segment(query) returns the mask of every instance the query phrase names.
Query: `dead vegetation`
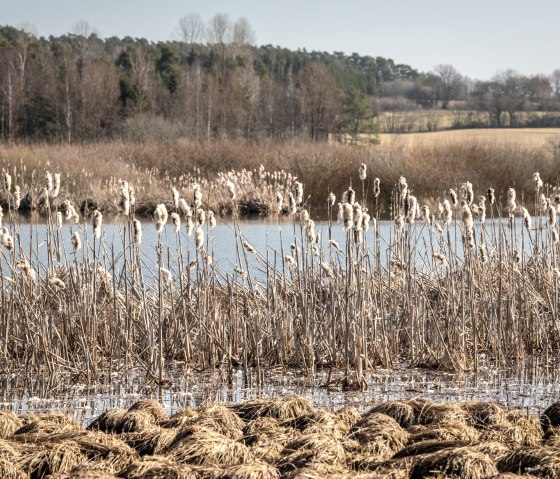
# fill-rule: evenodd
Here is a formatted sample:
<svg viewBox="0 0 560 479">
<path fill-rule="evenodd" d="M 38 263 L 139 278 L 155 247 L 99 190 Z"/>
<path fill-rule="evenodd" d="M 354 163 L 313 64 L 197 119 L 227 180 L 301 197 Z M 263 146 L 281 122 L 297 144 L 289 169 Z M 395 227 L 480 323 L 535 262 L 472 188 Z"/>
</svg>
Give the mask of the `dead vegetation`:
<svg viewBox="0 0 560 479">
<path fill-rule="evenodd" d="M 308 401 L 297 396 L 271 400 L 254 400 L 228 407 L 208 404 L 179 411 L 169 418 L 156 401 L 139 401 L 127 410 L 106 411 L 84 429 L 70 417 L 59 414 L 27 415 L 19 418 L 7 412 L 1 416 L 30 427 L 24 431 L 15 431 L 0 440 L 0 476 L 4 478 L 63 479 L 75 477 L 106 479 L 110 478 L 149 479 L 293 479 L 353 478 L 370 479 L 471 479 L 560 478 L 560 449 L 550 429 L 558 403 L 545 410 L 542 421 L 521 410 L 512 410 L 495 403 L 454 403 L 442 404 L 418 399 L 384 402 L 375 405 L 363 414 L 351 407 L 335 412 L 315 409 Z M 152 426 L 133 432 L 120 430 L 116 425 L 131 414 L 141 423 Z M 214 429 L 207 428 L 211 418 Z"/>
</svg>

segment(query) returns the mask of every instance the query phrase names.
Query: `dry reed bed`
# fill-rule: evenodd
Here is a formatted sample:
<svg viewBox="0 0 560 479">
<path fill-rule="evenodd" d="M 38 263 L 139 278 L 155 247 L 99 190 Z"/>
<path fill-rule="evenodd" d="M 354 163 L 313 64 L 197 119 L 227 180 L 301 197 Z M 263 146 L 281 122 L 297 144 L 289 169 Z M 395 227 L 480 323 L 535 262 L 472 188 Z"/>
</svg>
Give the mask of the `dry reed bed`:
<svg viewBox="0 0 560 479">
<path fill-rule="evenodd" d="M 469 181 L 450 191 L 436 206 L 421 205 L 403 176 L 391 190 L 394 219 L 388 238 L 381 236 L 377 221 L 380 215 L 378 199 L 385 186 L 375 177 L 369 201 L 366 188 L 367 168 L 364 163 L 359 169 L 356 190 L 346 188 L 337 207 L 335 194 L 328 195 L 328 226 L 319 232 L 304 205 L 304 185 L 296 180 L 286 195 L 276 190 L 277 210 L 286 209 L 293 219 L 294 242 L 290 251 L 257 251 L 242 237 L 238 221 L 233 222 L 238 263 L 233 267 L 214 262 L 206 237 L 217 221 L 203 203 L 204 192 L 199 184 L 191 184 L 192 196 L 186 198 L 174 187 L 169 192 L 170 212 L 163 203 L 156 206 L 153 226 L 142 226 L 135 216 L 136 192 L 128 182 L 121 179 L 114 191 L 122 220 L 118 245 L 104 237 L 103 215 L 97 210 L 82 218 L 70 200 L 64 200 L 64 214 L 51 208 L 65 186 L 60 178 L 47 172 L 42 182 L 44 206 L 49 212 L 45 240 L 40 243 L 38 225 L 20 225 L 11 205 L 20 200 L 12 177 L 4 171 L 3 190 L 9 201 L 0 238 L 0 338 L 0 369 L 38 374 L 73 371 L 89 383 L 116 370 L 139 367 L 163 386 L 168 365 L 178 360 L 203 368 L 223 367 L 231 374 L 234 367 L 256 368 L 260 379 L 265 365 L 301 368 L 312 377 L 317 368 L 343 369 L 343 376 L 335 373 L 329 385 L 358 389 L 367 387 L 365 372 L 378 365 L 391 366 L 395 360 L 407 359 L 410 364 L 458 370 L 477 370 L 479 356 L 510 363 L 535 353 L 547 357 L 559 352 L 558 285 L 560 281 L 557 214 L 560 210 L 560 195 L 537 174 L 532 176 L 534 199 L 521 199 L 511 187 L 501 202 L 492 189 L 478 196 Z M 142 228 L 155 228 L 158 234 L 155 250 L 142 250 Z M 227 179 L 222 186 L 228 202 L 237 207 L 237 184 Z M 335 227 L 345 232 L 342 245 L 329 240 Z M 527 208 L 530 203 L 541 214 L 532 217 Z M 31 241 L 21 241 L 24 229 Z M 504 215 L 508 221 L 490 221 Z M 65 215 L 69 228 L 62 229 Z"/>
<path fill-rule="evenodd" d="M 154 400 L 141 400 L 127 410 L 107 410 L 84 428 L 69 416 L 58 413 L 24 415 L 19 417 L 7 412 L 0 414 L 0 473 L 6 478 L 178 478 L 256 479 L 297 478 L 391 478 L 395 479 L 448 478 L 478 479 L 527 477 L 560 478 L 560 449 L 556 441 L 560 433 L 560 402 L 553 404 L 538 419 L 521 410 L 510 410 L 495 403 L 435 403 L 422 399 L 415 399 L 378 403 L 365 412 L 350 408 L 332 412 L 315 408 L 306 400 L 296 396 L 272 400 L 258 399 L 231 406 L 212 404 L 180 410 L 168 418 L 162 406 Z"/>
</svg>

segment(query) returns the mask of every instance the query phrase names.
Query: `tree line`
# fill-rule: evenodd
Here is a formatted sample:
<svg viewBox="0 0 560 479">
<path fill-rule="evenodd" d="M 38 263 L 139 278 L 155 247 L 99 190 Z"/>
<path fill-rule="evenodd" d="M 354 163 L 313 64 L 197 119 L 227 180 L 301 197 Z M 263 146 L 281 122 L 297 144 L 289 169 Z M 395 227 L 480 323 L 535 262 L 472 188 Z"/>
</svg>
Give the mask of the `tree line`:
<svg viewBox="0 0 560 479">
<path fill-rule="evenodd" d="M 180 18 L 173 40 L 154 42 L 141 38 L 102 38 L 85 22 L 78 24 L 74 32 L 60 36 L 41 37 L 23 29 L 6 26 L 0 27 L 0 140 L 90 141 L 116 137 L 145 138 L 185 137 L 200 140 L 225 137 L 254 139 L 267 137 L 281 140 L 300 136 L 320 141 L 331 134 L 349 133 L 353 139 L 361 132 L 375 130 L 375 117 L 384 111 L 426 108 L 472 108 L 489 111 L 495 126 L 513 125 L 518 112 L 528 108 L 550 111 L 559 110 L 560 75 L 527 77 L 509 71 L 487 82 L 472 82 L 447 65 L 439 65 L 433 72 L 421 73 L 409 65 L 399 64 L 388 58 L 351 54 L 288 49 L 270 45 L 256 46 L 253 28 L 244 17 L 234 21 L 226 14 L 217 14 L 205 24 L 196 13 Z"/>
</svg>

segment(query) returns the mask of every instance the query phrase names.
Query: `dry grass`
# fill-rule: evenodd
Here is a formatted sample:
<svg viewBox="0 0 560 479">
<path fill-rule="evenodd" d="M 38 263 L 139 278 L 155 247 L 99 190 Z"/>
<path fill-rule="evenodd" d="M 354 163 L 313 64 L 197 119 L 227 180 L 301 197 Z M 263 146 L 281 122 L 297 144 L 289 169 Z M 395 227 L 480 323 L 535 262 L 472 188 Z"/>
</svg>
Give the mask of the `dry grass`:
<svg viewBox="0 0 560 479">
<path fill-rule="evenodd" d="M 258 408 L 275 403 L 275 411 L 287 411 L 279 405 L 283 401 L 292 405 L 288 420 L 269 415 L 256 416 L 244 423 L 240 415 L 255 410 L 256 401 L 229 407 L 207 404 L 194 410 L 188 409 L 174 414 L 174 418 L 188 418 L 191 424 L 178 430 L 156 426 L 141 432 L 66 431 L 54 434 L 16 434 L 0 440 L 0 473 L 7 478 L 116 478 L 188 479 L 195 478 L 228 479 L 289 479 L 293 478 L 380 479 L 460 478 L 475 479 L 530 477 L 560 478 L 559 447 L 547 445 L 555 435 L 551 432 L 546 438 L 539 419 L 522 411 L 507 411 L 499 405 L 491 403 L 458 403 L 438 404 L 418 399 L 380 403 L 362 416 L 352 409 L 334 412 L 303 408 L 300 416 L 293 417 L 293 404 L 302 402 L 296 397 L 260 402 Z M 129 409 L 130 414 L 146 414 L 164 424 L 170 421 L 155 402 L 142 401 Z M 204 427 L 209 417 L 219 421 L 226 430 L 236 430 L 242 425 L 242 437 L 234 439 Z M 408 410 L 408 405 L 414 413 L 407 427 L 403 427 L 392 417 L 379 411 L 394 413 Z M 445 411 L 463 411 L 463 416 L 454 415 L 440 423 L 435 422 Z M 27 423 L 42 421 L 43 415 L 27 416 Z M 520 432 L 513 436 L 503 428 L 516 427 Z M 345 436 L 342 417 L 347 417 L 348 431 Z M 45 415 L 45 422 L 54 415 Z M 428 424 L 418 424 L 420 418 Z"/>
</svg>

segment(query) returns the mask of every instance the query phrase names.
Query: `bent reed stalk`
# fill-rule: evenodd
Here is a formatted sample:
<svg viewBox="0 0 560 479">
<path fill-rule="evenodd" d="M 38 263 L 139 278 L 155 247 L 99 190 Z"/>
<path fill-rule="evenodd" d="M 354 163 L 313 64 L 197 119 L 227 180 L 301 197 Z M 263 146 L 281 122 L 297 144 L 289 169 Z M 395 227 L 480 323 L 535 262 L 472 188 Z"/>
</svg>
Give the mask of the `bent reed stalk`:
<svg viewBox="0 0 560 479">
<path fill-rule="evenodd" d="M 321 235 L 306 211 L 302 184 L 294 181 L 293 192 L 276 196 L 287 199 L 287 208 L 294 216 L 294 241 L 291 254 L 259 252 L 242 235 L 236 218 L 234 225 L 238 262 L 234 269 L 213 260 L 209 233 L 217 220 L 204 203 L 205 192 L 200 185 L 192 185 L 192 204 L 173 187 L 170 215 L 163 203 L 157 207 L 153 226 L 158 232 L 156 252 L 141 250 L 142 226 L 134 216 L 133 186 L 119 180 L 115 185 L 116 202 L 120 204 L 122 253 L 115 253 L 113 244 L 105 237 L 101 213 L 95 210 L 81 220 L 74 207 L 66 201 L 60 203 L 70 224 L 72 251 L 65 251 L 58 223 L 49 220 L 44 243 L 38 244 L 39 225 L 30 225 L 30 246 L 24 250 L 21 225 L 11 210 L 5 215 L 0 250 L 2 292 L 0 302 L 1 370 L 52 374 L 61 370 L 82 372 L 92 381 L 109 367 L 140 367 L 159 384 L 165 383 L 165 368 L 178 359 L 201 368 L 240 364 L 246 369 L 278 365 L 304 369 L 310 376 L 319 368 L 343 368 L 345 388 L 365 388 L 365 372 L 378 365 L 389 367 L 406 357 L 410 364 L 460 370 L 477 369 L 479 355 L 512 363 L 536 352 L 547 357 L 557 352 L 560 336 L 558 317 L 558 236 L 555 218 L 560 205 L 551 186 L 536 182 L 535 202 L 545 193 L 553 197 L 540 207 L 549 219 L 533 218 L 513 190 L 507 192 L 507 223 L 487 220 L 483 196 L 477 206 L 471 183 L 461 184 L 462 205 L 452 208 L 448 199 L 441 199 L 441 207 L 420 206 L 403 176 L 392 193 L 394 219 L 389 238 L 381 238 L 379 218 L 377 198 L 381 182 L 375 178 L 371 203 L 366 197 L 366 170 L 359 169 L 364 191 L 361 205 L 350 187 L 342 194 L 340 225 L 328 223 L 329 233 Z M 230 202 L 235 206 L 237 186 L 231 178 L 223 182 Z M 344 228 L 347 243 L 341 246 L 331 239 L 331 228 Z M 461 214 L 454 237 L 449 233 L 453 214 Z M 491 214 L 503 212 L 492 191 Z M 253 262 L 266 277 L 260 281 L 251 270 Z M 10 194 L 13 183 L 4 176 L 5 194 Z M 52 193 L 47 193 L 54 211 L 58 203 Z M 381 252 L 382 241 L 388 241 L 386 259 Z M 449 190 L 452 204 L 459 202 L 454 190 Z M 511 217 L 515 215 L 523 221 L 520 229 Z M 336 201 L 334 194 L 328 198 L 331 209 Z M 150 264 L 146 257 L 157 257 L 157 264 Z M 295 221 L 301 221 L 300 236 Z"/>
</svg>

